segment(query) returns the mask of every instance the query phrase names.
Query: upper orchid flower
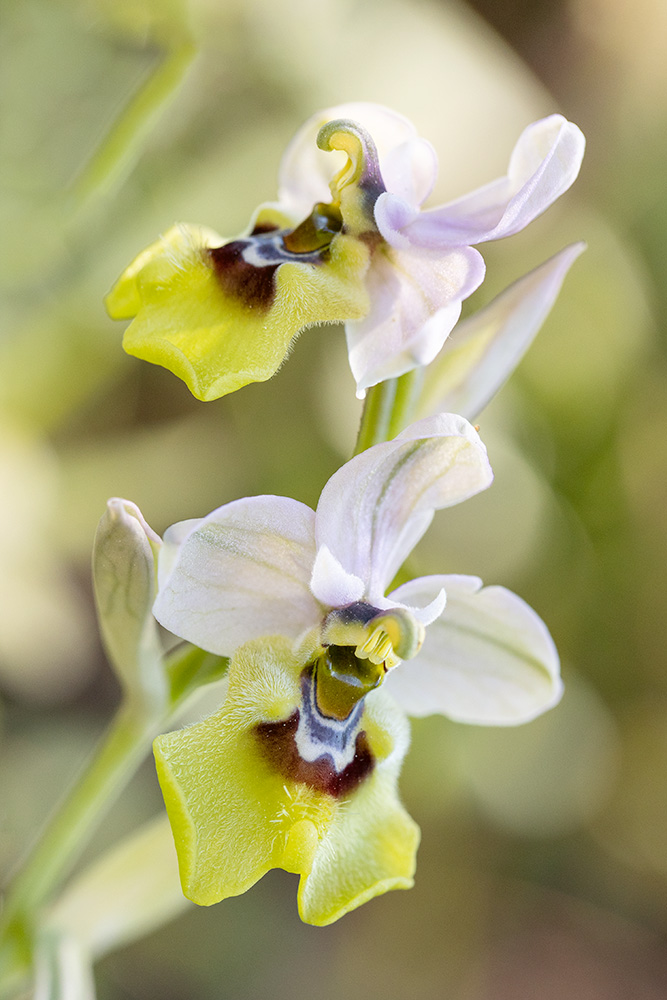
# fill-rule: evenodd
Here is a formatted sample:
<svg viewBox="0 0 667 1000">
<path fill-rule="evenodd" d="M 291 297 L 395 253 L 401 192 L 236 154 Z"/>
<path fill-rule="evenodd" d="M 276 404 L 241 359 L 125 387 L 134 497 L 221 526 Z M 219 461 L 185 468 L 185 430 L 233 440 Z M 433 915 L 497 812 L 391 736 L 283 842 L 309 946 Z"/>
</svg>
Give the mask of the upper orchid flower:
<svg viewBox="0 0 667 1000">
<path fill-rule="evenodd" d="M 229 242 L 205 227 L 177 225 L 135 259 L 108 295 L 107 308 L 114 319 L 135 318 L 123 338 L 127 352 L 168 367 L 184 379 L 197 398 L 214 399 L 253 381 L 267 380 L 280 366 L 294 337 L 304 328 L 324 322 L 345 321 L 350 361 L 360 397 L 369 386 L 433 361 L 460 315 L 462 301 L 478 287 L 484 276 L 484 261 L 471 245 L 517 233 L 555 201 L 575 181 L 585 148 L 580 129 L 557 114 L 529 126 L 518 139 L 506 176 L 454 202 L 422 212 L 421 207 L 433 188 L 437 171 L 437 155 L 406 118 L 377 104 L 353 103 L 326 109 L 305 122 L 287 149 L 280 168 L 278 201 L 257 210 L 246 234 Z"/>
<path fill-rule="evenodd" d="M 441 713 L 462 722 L 503 725 L 527 721 L 557 702 L 561 691 L 557 654 L 545 625 L 521 599 L 500 587 L 483 588 L 476 577 L 432 576 L 412 580 L 385 595 L 392 578 L 429 525 L 435 510 L 458 503 L 491 485 L 492 475 L 483 443 L 465 418 L 447 414 L 421 420 L 391 441 L 370 448 L 343 466 L 326 484 L 315 512 L 293 499 L 273 496 L 250 497 L 220 507 L 202 520 L 180 522 L 166 531 L 158 566 L 159 587 L 153 613 L 166 628 L 211 652 L 234 656 L 227 701 L 218 714 L 194 727 L 157 739 L 156 751 L 159 773 L 176 839 L 186 896 L 206 904 L 245 890 L 271 866 L 301 872 L 300 907 L 305 920 L 325 924 L 379 892 L 410 885 L 418 836 L 396 797 L 397 772 L 408 742 L 402 710 L 415 715 Z"/>
</svg>

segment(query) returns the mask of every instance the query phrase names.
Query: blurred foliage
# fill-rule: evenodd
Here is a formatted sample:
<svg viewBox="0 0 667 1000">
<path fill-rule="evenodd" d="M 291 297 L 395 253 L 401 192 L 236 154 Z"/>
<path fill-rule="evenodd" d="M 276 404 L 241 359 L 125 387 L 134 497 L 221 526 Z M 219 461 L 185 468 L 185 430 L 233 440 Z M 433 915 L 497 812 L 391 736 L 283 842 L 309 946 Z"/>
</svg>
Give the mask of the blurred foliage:
<svg viewBox="0 0 667 1000">
<path fill-rule="evenodd" d="M 573 239 L 589 241 L 548 321 L 518 373 L 479 419 L 497 477 L 493 490 L 439 516 L 418 555 L 417 571 L 475 573 L 521 592 L 547 620 L 563 657 L 567 693 L 560 709 L 520 730 L 481 731 L 430 719 L 418 724 L 401 784 L 406 805 L 424 828 L 416 889 L 388 895 L 323 932 L 298 923 L 292 876 L 274 871 L 249 894 L 208 910 L 194 909 L 148 938 L 101 961 L 100 1000 L 307 996 L 316 980 L 319 996 L 465 999 L 663 997 L 667 988 L 667 687 L 665 617 L 667 438 L 667 267 L 664 177 L 667 95 L 661 0 L 570 0 L 478 5 L 532 69 L 469 8 L 447 0 L 181 0 L 10 0 L 1 6 L 0 54 L 4 131 L 0 173 L 2 327 L 0 333 L 0 689 L 4 700 L 0 750 L 0 860 L 11 867 L 116 704 L 118 692 L 95 637 L 88 566 L 95 526 L 111 494 L 134 499 L 156 530 L 248 493 L 290 494 L 313 505 L 326 478 L 351 452 L 359 411 L 339 329 L 325 328 L 300 341 L 276 378 L 212 404 L 198 404 L 175 377 L 122 355 L 120 327 L 106 319 L 101 299 L 128 260 L 176 220 L 204 223 L 231 236 L 241 230 L 259 202 L 274 198 L 281 149 L 302 120 L 318 107 L 353 99 L 378 100 L 408 115 L 437 148 L 442 163 L 436 203 L 502 173 L 515 137 L 527 122 L 560 107 L 590 138 L 584 172 L 574 191 L 529 230 L 485 251 L 489 276 L 473 307 Z M 90 856 L 160 808 L 152 767 L 144 767 L 97 839 Z"/>
</svg>

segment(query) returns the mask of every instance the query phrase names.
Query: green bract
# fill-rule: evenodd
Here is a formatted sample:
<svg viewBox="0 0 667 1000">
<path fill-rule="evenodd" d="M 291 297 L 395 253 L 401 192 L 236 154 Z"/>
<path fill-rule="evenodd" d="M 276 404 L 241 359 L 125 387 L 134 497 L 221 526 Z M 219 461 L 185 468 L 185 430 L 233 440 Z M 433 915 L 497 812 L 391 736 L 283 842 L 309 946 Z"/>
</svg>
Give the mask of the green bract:
<svg viewBox="0 0 667 1000">
<path fill-rule="evenodd" d="M 155 561 L 162 542 L 149 526 L 134 503 L 113 497 L 107 504 L 107 509 L 98 526 L 93 551 L 93 577 L 100 630 L 110 660 L 128 697 L 150 701 L 155 707 L 166 702 L 167 686 L 157 626 L 151 611 L 156 592 L 156 572 Z"/>
</svg>

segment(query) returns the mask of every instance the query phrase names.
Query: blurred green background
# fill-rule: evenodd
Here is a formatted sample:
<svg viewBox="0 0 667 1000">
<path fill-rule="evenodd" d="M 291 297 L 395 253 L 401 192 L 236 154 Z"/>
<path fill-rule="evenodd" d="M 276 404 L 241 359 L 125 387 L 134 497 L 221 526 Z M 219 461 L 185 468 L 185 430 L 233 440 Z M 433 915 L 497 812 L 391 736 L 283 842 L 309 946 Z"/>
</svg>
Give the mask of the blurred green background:
<svg viewBox="0 0 667 1000">
<path fill-rule="evenodd" d="M 102 296 L 132 257 L 175 221 L 203 223 L 231 236 L 243 229 L 257 203 L 274 198 L 281 151 L 297 127 L 315 109 L 349 100 L 378 100 L 408 115 L 437 148 L 442 166 L 434 204 L 502 174 L 515 139 L 527 123 L 558 108 L 582 127 L 590 143 L 581 177 L 569 195 L 524 233 L 485 249 L 489 275 L 472 308 L 571 241 L 585 238 L 590 249 L 575 265 L 551 317 L 514 378 L 478 420 L 497 476 L 491 491 L 440 515 L 415 558 L 417 572 L 468 572 L 519 591 L 546 619 L 562 655 L 566 694 L 558 709 L 520 730 L 483 730 L 432 719 L 417 723 L 401 786 L 404 802 L 424 830 L 415 889 L 378 898 L 325 931 L 298 923 L 294 876 L 274 871 L 246 895 L 206 910 L 193 907 L 137 944 L 105 957 L 97 966 L 99 1000 L 162 1000 L 317 996 L 473 1000 L 657 1000 L 667 995 L 667 677 L 665 624 L 667 377 L 666 8 L 662 0 L 478 0 L 473 5 L 428 0 L 3 0 L 0 51 L 3 135 L 0 200 L 2 324 L 0 346 L 0 866 L 8 873 L 111 717 L 119 693 L 97 640 L 89 575 L 91 540 L 109 495 L 134 499 L 156 531 L 247 493 L 289 494 L 314 505 L 325 480 L 351 454 L 359 413 L 340 329 L 309 330 L 273 381 L 203 405 L 171 374 L 123 355 L 121 326 L 105 318 Z M 89 858 L 162 807 L 151 763 L 147 762 L 96 837 Z M 154 95 L 172 86 L 160 108 Z"/>
</svg>

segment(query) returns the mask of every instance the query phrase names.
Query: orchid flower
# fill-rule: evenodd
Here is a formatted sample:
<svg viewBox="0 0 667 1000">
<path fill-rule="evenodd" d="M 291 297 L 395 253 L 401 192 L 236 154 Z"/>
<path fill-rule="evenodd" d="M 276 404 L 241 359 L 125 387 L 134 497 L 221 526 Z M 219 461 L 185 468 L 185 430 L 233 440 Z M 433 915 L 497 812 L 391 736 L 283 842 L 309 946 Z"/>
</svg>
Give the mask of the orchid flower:
<svg viewBox="0 0 667 1000">
<path fill-rule="evenodd" d="M 202 519 L 178 523 L 167 530 L 159 557 L 155 617 L 172 632 L 214 653 L 233 655 L 227 702 L 211 719 L 156 740 L 158 771 L 177 846 L 184 893 L 196 902 L 207 904 L 244 891 L 273 866 L 300 873 L 299 906 L 303 920 L 327 924 L 381 891 L 411 885 L 419 832 L 398 801 L 396 784 L 408 737 L 406 716 L 439 713 L 468 724 L 510 725 L 527 721 L 558 702 L 561 691 L 558 656 L 544 623 L 520 598 L 501 587 L 484 588 L 476 576 L 423 576 L 386 593 L 392 580 L 438 510 L 455 504 L 490 486 L 492 475 L 485 448 L 474 428 L 462 417 L 442 413 L 413 424 L 396 437 L 358 455 L 331 476 L 314 511 L 294 499 L 272 496 L 249 497 L 226 504 Z"/>
<path fill-rule="evenodd" d="M 125 333 L 124 347 L 130 354 L 165 366 L 184 379 L 195 397 L 210 400 L 275 374 L 300 330 L 326 322 L 345 321 L 350 364 L 360 398 L 374 384 L 433 361 L 458 319 L 462 303 L 483 281 L 486 265 L 473 245 L 514 234 L 525 227 L 570 187 L 579 172 L 585 141 L 578 127 L 556 114 L 528 126 L 520 137 L 510 159 L 507 176 L 444 206 L 421 210 L 437 179 L 437 157 L 432 147 L 403 116 L 377 104 L 352 103 L 326 109 L 307 120 L 288 147 L 280 167 L 278 201 L 260 206 L 244 235 L 229 241 L 206 227 L 178 224 L 141 253 L 122 275 L 106 299 L 112 318 L 133 320 Z"/>
</svg>

